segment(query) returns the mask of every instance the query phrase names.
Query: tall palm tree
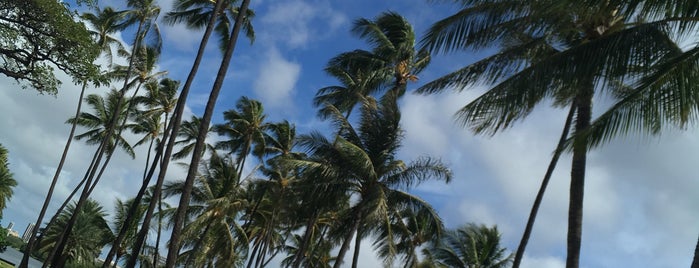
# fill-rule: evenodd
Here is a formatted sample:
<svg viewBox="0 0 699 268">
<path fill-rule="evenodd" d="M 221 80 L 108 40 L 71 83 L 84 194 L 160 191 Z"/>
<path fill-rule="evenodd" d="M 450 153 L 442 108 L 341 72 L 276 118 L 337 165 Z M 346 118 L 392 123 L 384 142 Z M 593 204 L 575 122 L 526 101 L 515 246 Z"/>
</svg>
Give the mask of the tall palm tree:
<svg viewBox="0 0 699 268">
<path fill-rule="evenodd" d="M 434 24 L 424 39 L 424 46 L 434 52 L 447 52 L 464 49 L 476 49 L 488 46 L 502 46 L 501 51 L 483 60 L 463 68 L 423 86 L 420 91 L 424 93 L 438 92 L 446 88 L 455 88 L 459 90 L 474 83 L 485 83 L 492 86 L 490 90 L 457 112 L 460 122 L 470 127 L 477 133 L 493 134 L 510 126 L 515 121 L 525 118 L 540 101 L 553 98 L 555 105 L 575 106 L 574 134 L 586 132 L 591 121 L 592 98 L 596 89 L 614 90 L 619 83 L 633 67 L 651 66 L 655 61 L 674 50 L 657 25 L 642 27 L 628 27 L 616 4 L 609 2 L 591 6 L 586 3 L 571 1 L 485 1 L 477 2 L 463 0 L 461 11 Z M 582 232 L 582 210 L 587 146 L 582 139 L 576 139 L 573 148 L 570 195 L 567 267 L 578 267 Z M 527 36 L 526 42 L 516 38 L 513 46 L 512 37 Z"/>
<path fill-rule="evenodd" d="M 323 107 L 325 102 L 331 104 L 349 116 L 356 104 L 364 102 L 370 96 L 388 89 L 400 96 L 406 91 L 408 82 L 417 81 L 419 73 L 429 64 L 431 58 L 425 49 L 415 49 L 416 39 L 412 26 L 404 17 L 394 12 L 384 12 L 374 20 L 362 18 L 355 21 L 351 32 L 370 43 L 371 50 L 357 50 L 343 53 L 330 60 L 325 70 L 341 82 L 343 86 L 334 86 L 322 88 L 318 91 L 314 100 L 314 105 Z M 321 109 L 319 115 L 324 116 L 331 112 Z"/>
<path fill-rule="evenodd" d="M 117 53 L 123 55 L 129 54 L 123 44 L 117 39 L 111 35 L 115 33 L 119 30 L 118 26 L 124 15 L 124 11 L 117 11 L 110 7 L 106 7 L 103 9 L 97 9 L 95 13 L 86 12 L 81 15 L 81 18 L 87 22 L 94 29 L 91 32 L 101 50 L 102 54 L 106 57 L 111 68 L 113 62 L 114 54 L 111 47 L 116 45 Z"/>
<path fill-rule="evenodd" d="M 409 164 L 395 158 L 395 154 L 400 147 L 402 138 L 402 132 L 399 125 L 400 115 L 396 101 L 400 91 L 390 91 L 382 100 L 378 107 L 372 107 L 366 103 L 362 106 L 361 119 L 357 128 L 353 127 L 339 111 L 335 108 L 334 124 L 339 126 L 335 140 L 331 142 L 317 136 L 304 141 L 311 153 L 323 154 L 315 157 L 331 162 L 306 161 L 308 167 L 324 169 L 323 173 L 338 174 L 333 186 L 340 188 L 358 199 L 345 216 L 346 231 L 334 267 L 339 267 L 349 247 L 350 242 L 355 236 L 355 245 L 353 261 L 353 267 L 356 267 L 361 241 L 379 225 L 391 222 L 389 208 L 408 206 L 418 208 L 431 209 L 430 205 L 418 197 L 401 190 L 428 179 L 435 179 L 447 181 L 451 180 L 451 172 L 438 161 L 426 157 Z M 387 247 L 396 247 L 390 239 Z"/>
<path fill-rule="evenodd" d="M 107 140 L 106 149 L 109 153 L 117 148 L 123 149 L 130 157 L 136 157 L 132 147 L 129 143 L 123 136 L 113 133 L 109 136 L 107 129 L 112 118 L 117 118 L 122 121 L 127 118 L 129 113 L 128 109 L 128 100 L 117 107 L 119 94 L 116 90 L 111 90 L 105 98 L 97 94 L 91 94 L 86 97 L 85 102 L 95 111 L 92 113 L 82 111 L 78 117 L 69 119 L 66 123 L 76 123 L 78 125 L 89 129 L 85 132 L 75 136 L 76 141 L 85 139 L 87 144 L 100 144 L 103 140 Z"/>
<path fill-rule="evenodd" d="M 10 200 L 13 194 L 12 188 L 16 186 L 17 182 L 14 180 L 13 175 L 9 169 L 8 160 L 8 153 L 7 149 L 0 144 L 0 217 L 2 217 L 2 211 L 6 207 L 6 203 Z"/>
<path fill-rule="evenodd" d="M 215 8 L 215 2 L 207 0 L 177 0 L 174 4 L 173 10 L 169 12 L 164 16 L 163 21 L 171 25 L 183 23 L 189 28 L 199 30 L 206 27 L 211 18 Z M 238 16 L 240 7 L 236 5 L 240 0 L 225 0 L 222 7 L 223 13 L 216 17 L 216 25 L 214 29 L 219 38 L 219 48 L 224 51 L 230 38 L 231 27 Z M 245 32 L 247 38 L 253 43 L 255 39 L 255 34 L 251 20 L 255 17 L 255 12 L 251 9 L 247 9 L 242 30 Z"/>
<path fill-rule="evenodd" d="M 57 267 L 64 267 L 66 263 L 81 264 L 94 264 L 95 258 L 103 247 L 113 239 L 109 226 L 105 218 L 106 214 L 101 206 L 94 200 L 89 199 L 80 211 L 75 209 L 75 202 L 68 205 L 67 209 L 62 211 L 55 224 L 44 231 L 39 249 L 40 252 L 47 253 L 60 242 L 63 231 L 67 224 L 72 214 L 76 214 L 77 222 L 75 226 L 76 230 L 70 234 L 65 250 L 58 257 L 60 260 Z"/>
<path fill-rule="evenodd" d="M 429 260 L 434 262 L 435 266 L 442 267 L 477 268 L 500 268 L 509 267 L 512 258 L 511 254 L 506 256 L 506 249 L 501 247 L 500 242 L 500 234 L 496 227 L 489 228 L 483 225 L 468 224 L 455 230 L 451 230 L 446 232 L 444 237 L 437 243 L 432 244 L 430 247 L 425 248 L 425 252 Z"/>
<path fill-rule="evenodd" d="M 264 154 L 266 135 L 265 131 L 270 128 L 270 123 L 265 122 L 266 117 L 262 103 L 258 101 L 242 96 L 236 103 L 236 109 L 223 112 L 225 123 L 214 125 L 213 129 L 220 135 L 225 136 L 231 139 L 218 142 L 215 148 L 227 150 L 232 154 L 236 155 L 237 162 L 236 170 L 241 178 L 244 165 L 249 154 L 251 153 L 261 159 Z"/>
<path fill-rule="evenodd" d="M 161 42 L 159 29 L 157 25 L 156 20 L 160 12 L 160 7 L 156 5 L 155 0 L 127 0 L 127 7 L 133 8 L 124 12 L 125 20 L 121 25 L 123 29 L 135 23 L 138 25 L 136 31 L 129 64 L 126 70 L 125 78 L 130 77 L 134 66 L 136 50 L 145 47 L 145 40 L 148 35 L 152 41 L 151 46 L 157 48 L 158 53 L 160 50 Z M 90 170 L 84 188 L 76 205 L 76 209 L 79 210 L 87 199 L 94 187 L 99 181 L 99 176 L 95 179 L 97 171 L 98 165 L 94 165 Z M 76 220 L 73 214 L 65 227 L 63 238 L 55 249 L 58 253 L 62 252 Z M 120 107 L 124 102 L 125 94 L 128 88 L 128 79 L 125 79 L 123 86 L 119 92 L 118 100 L 115 106 Z M 111 119 L 106 131 L 108 137 L 117 130 L 118 123 L 124 123 L 115 117 Z M 95 163 L 100 163 L 105 152 L 108 141 L 104 140 L 98 148 L 98 152 L 94 160 Z M 51 265 L 56 266 L 60 260 L 58 257 L 61 254 L 53 254 Z M 111 154 L 108 154 L 104 167 L 106 167 L 106 163 L 111 158 Z M 104 171 L 103 167 L 100 173 Z"/>
<path fill-rule="evenodd" d="M 352 31 L 361 38 L 365 39 L 372 45 L 372 49 L 370 53 L 363 53 L 359 51 L 359 57 L 364 57 L 368 56 L 371 61 L 380 63 L 382 68 L 380 70 L 393 77 L 392 83 L 389 90 L 395 91 L 399 97 L 405 93 L 408 82 L 418 80 L 417 74 L 429 64 L 431 58 L 429 54 L 426 50 L 415 50 L 416 41 L 415 34 L 411 25 L 406 19 L 397 13 L 391 12 L 385 12 L 372 21 L 363 18 L 355 21 Z"/>
<path fill-rule="evenodd" d="M 117 25 L 121 17 L 121 13 L 117 12 L 110 8 L 106 8 L 102 10 L 97 10 L 97 14 L 89 13 L 84 13 L 81 17 L 89 23 L 96 30 L 92 31 L 93 36 L 97 38 L 97 43 L 104 55 L 106 55 L 111 66 L 113 58 L 112 45 L 116 45 L 119 51 L 125 51 L 123 44 L 115 38 L 109 35 L 117 31 Z M 42 222 L 51 199 L 56 184 L 69 150 L 77 126 L 76 121 L 72 126 L 62 155 L 43 204 L 35 225 L 39 227 Z M 26 249 L 19 267 L 26 268 L 28 265 L 29 257 L 34 248 L 37 230 L 33 230 L 27 243 Z M 74 118 L 79 116 L 85 91 L 87 87 L 87 81 L 84 80 Z M 99 83 L 94 84 L 99 85 Z"/>
<path fill-rule="evenodd" d="M 188 249 L 180 255 L 181 265 L 202 267 L 212 265 L 216 267 L 230 267 L 243 261 L 245 252 L 247 248 L 247 238 L 237 221 L 247 204 L 244 189 L 240 184 L 240 180 L 234 168 L 235 164 L 231 157 L 212 154 L 211 158 L 201 168 L 201 172 L 193 191 L 190 207 L 188 212 L 190 219 L 183 229 L 184 247 Z M 172 196 L 181 194 L 184 184 L 183 180 L 164 185 L 164 196 Z"/>
</svg>

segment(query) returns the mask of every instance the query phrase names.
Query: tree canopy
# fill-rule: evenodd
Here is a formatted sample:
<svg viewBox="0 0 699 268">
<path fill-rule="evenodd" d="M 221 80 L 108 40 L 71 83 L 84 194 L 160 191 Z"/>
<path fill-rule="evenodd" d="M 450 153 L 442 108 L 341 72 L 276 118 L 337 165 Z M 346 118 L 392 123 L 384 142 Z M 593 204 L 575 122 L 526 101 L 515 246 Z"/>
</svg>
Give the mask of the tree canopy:
<svg viewBox="0 0 699 268">
<path fill-rule="evenodd" d="M 53 70 L 56 68 L 60 69 L 76 80 L 85 80 L 97 73 L 98 68 L 92 63 L 99 53 L 99 49 L 94 43 L 85 25 L 75 20 L 71 11 L 63 4 L 55 0 L 28 0 L 24 1 L 0 0 L 0 73 L 16 80 L 25 88 L 30 86 L 42 93 L 56 94 L 60 82 Z"/>
</svg>

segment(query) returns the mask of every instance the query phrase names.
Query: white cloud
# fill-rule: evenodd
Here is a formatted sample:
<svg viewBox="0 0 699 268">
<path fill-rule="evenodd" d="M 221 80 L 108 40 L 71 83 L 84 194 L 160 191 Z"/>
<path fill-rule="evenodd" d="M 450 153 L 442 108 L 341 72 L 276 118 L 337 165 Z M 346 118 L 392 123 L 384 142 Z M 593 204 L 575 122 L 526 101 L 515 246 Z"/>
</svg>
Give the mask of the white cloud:
<svg viewBox="0 0 699 268">
<path fill-rule="evenodd" d="M 269 9 L 261 19 L 261 27 L 257 28 L 258 37 L 264 41 L 280 42 L 285 44 L 291 48 L 297 48 L 306 46 L 309 42 L 327 37 L 342 25 L 348 21 L 345 15 L 332 9 L 326 1 L 311 1 L 293 0 L 291 1 L 280 1 L 270 5 Z"/>
<path fill-rule="evenodd" d="M 254 88 L 255 92 L 262 100 L 267 107 L 279 107 L 288 108 L 293 107 L 293 101 L 290 97 L 293 95 L 293 91 L 300 75 L 301 67 L 299 64 L 287 60 L 282 57 L 277 50 L 271 49 L 267 54 L 267 59 L 260 65 L 258 75 L 254 83 Z"/>
</svg>

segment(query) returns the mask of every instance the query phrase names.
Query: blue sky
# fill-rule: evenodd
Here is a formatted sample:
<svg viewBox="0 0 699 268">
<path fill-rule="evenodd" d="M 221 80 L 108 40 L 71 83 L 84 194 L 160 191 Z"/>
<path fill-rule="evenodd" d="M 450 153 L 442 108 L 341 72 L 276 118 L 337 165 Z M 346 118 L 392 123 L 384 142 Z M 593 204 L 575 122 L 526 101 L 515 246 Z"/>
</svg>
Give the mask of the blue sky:
<svg viewBox="0 0 699 268">
<path fill-rule="evenodd" d="M 699 188 L 695 159 L 699 148 L 699 134 L 695 128 L 684 131 L 669 131 L 659 138 L 639 136 L 619 139 L 591 153 L 588 162 L 582 256 L 582 267 L 687 267 L 690 263 L 699 228 L 699 198 L 693 191 Z M 440 158 L 451 166 L 456 177 L 450 185 L 434 182 L 426 183 L 413 190 L 436 206 L 448 226 L 453 227 L 470 222 L 499 225 L 505 247 L 514 250 L 519 240 L 532 202 L 560 132 L 567 111 L 551 108 L 544 104 L 526 120 L 493 137 L 474 136 L 467 130 L 455 125 L 452 114 L 486 89 L 475 87 L 458 94 L 451 92 L 430 96 L 406 95 L 401 102 L 406 138 L 399 157 L 408 160 L 427 155 Z M 321 70 L 328 60 L 339 53 L 365 47 L 364 43 L 349 33 L 352 21 L 360 17 L 373 18 L 385 11 L 395 11 L 405 16 L 414 26 L 419 36 L 432 23 L 457 10 L 453 5 L 422 0 L 344 1 L 309 0 L 251 1 L 257 14 L 254 24 L 258 39 L 251 45 L 245 39 L 240 39 L 213 119 L 219 122 L 222 111 L 233 108 L 235 101 L 245 95 L 262 101 L 272 121 L 287 119 L 295 124 L 301 134 L 313 129 L 327 129 L 327 125 L 317 119 L 310 101 L 317 89 L 336 83 Z M 73 114 L 79 88 L 61 74 L 65 83 L 56 97 L 40 95 L 31 90 L 22 90 L 10 79 L 0 76 L 0 143 L 10 150 L 10 166 L 19 182 L 15 195 L 4 213 L 3 226 L 12 221 L 20 232 L 35 218 L 67 137 L 69 126 L 62 123 Z M 570 156 L 563 156 L 544 200 L 522 267 L 564 267 Z M 159 69 L 169 71 L 169 78 L 185 80 L 201 34 L 179 27 L 161 25 L 165 43 Z M 132 159 L 118 154 L 94 196 L 110 211 L 115 197 L 126 198 L 136 193 L 144 159 Z M 200 116 L 220 61 L 217 47 L 210 46 L 188 102 L 189 112 Z M 75 141 L 52 206 L 56 208 L 80 177 L 94 148 Z M 430 66 L 421 73 L 419 82 L 409 86 L 409 90 L 486 55 L 487 51 L 436 56 Z M 361 267 L 381 266 L 371 252 L 370 241 L 364 241 Z M 169 180 L 183 179 L 184 170 L 174 166 L 168 175 Z M 609 103 L 602 97 L 595 100 L 596 114 Z M 122 0 L 100 0 L 101 5 L 123 6 Z M 160 0 L 164 13 L 171 5 L 171 0 Z M 91 89 L 93 93 L 105 92 L 106 88 Z M 128 30 L 120 39 L 131 40 Z M 145 148 L 138 148 L 137 153 L 145 156 Z"/>
</svg>

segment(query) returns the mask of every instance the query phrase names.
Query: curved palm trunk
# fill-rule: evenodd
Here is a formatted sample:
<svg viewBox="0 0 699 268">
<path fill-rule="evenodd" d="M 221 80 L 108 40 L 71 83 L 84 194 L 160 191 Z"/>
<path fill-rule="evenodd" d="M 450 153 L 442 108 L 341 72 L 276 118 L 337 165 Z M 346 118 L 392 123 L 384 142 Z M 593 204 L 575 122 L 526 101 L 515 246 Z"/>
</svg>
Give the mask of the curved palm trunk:
<svg viewBox="0 0 699 268">
<path fill-rule="evenodd" d="M 55 221 L 60 214 L 81 188 L 85 184 L 89 177 L 93 168 L 98 165 L 97 160 L 98 156 L 101 152 L 103 143 L 97 149 L 93 155 L 91 162 L 86 171 L 84 176 L 78 184 L 64 201 L 46 225 L 45 229 L 49 229 L 55 222 Z M 56 254 L 58 248 L 54 246 L 42 264 L 42 268 L 48 267 L 51 263 L 53 259 Z M 56 241 L 60 241 L 65 237 L 65 232 L 62 232 L 58 240 Z"/>
<path fill-rule="evenodd" d="M 299 246 L 298 250 L 295 257 L 294 263 L 292 264 L 292 268 L 299 268 L 306 252 L 312 236 L 313 235 L 314 227 L 315 226 L 319 216 L 319 212 L 315 211 L 309 219 L 307 223 L 302 242 Z"/>
<path fill-rule="evenodd" d="M 351 242 L 352 238 L 357 231 L 359 226 L 362 219 L 361 214 L 356 217 L 349 233 L 345 236 L 344 240 L 337 257 L 333 266 L 333 268 L 340 268 L 340 266 L 343 262 L 344 257 L 349 248 L 350 240 Z"/>
<path fill-rule="evenodd" d="M 116 237 L 112 247 L 109 252 L 102 267 L 110 267 L 114 256 L 118 253 L 120 245 L 128 232 L 129 227 L 136 218 L 136 212 L 147 189 L 149 182 L 153 175 L 157 166 L 156 164 L 159 160 L 162 154 L 162 144 L 158 146 L 154 159 L 153 163 L 150 168 L 149 172 L 130 207 L 127 213 L 127 217 L 124 221 L 124 223 L 120 229 L 118 236 Z M 167 129 L 165 133 L 169 132 Z M 117 261 L 120 258 L 116 258 Z"/>
<path fill-rule="evenodd" d="M 60 241 L 55 248 L 55 254 L 51 263 L 52 267 L 60 267 L 61 257 L 73 227 L 77 218 L 76 216 L 83 206 L 89 195 L 89 190 L 93 182 L 94 174 L 98 165 L 95 165 L 89 176 L 83 191 L 75 207 L 75 211 L 67 223 L 62 235 Z M 123 87 L 120 92 L 118 100 L 115 109 L 119 109 L 124 101 L 124 96 L 127 89 L 128 79 L 133 69 L 134 61 L 133 52 L 131 58 L 130 58 Z M 108 126 L 105 137 L 111 137 L 114 132 L 118 120 L 118 113 L 115 113 Z M 132 52 L 139 46 L 140 34 L 143 28 L 144 21 L 141 20 L 138 26 Z M 107 143 L 111 139 L 105 138 L 100 144 L 101 148 L 97 158 L 96 163 L 100 163 Z"/>
<path fill-rule="evenodd" d="M 206 108 L 199 127 L 199 131 L 185 183 L 178 207 L 175 214 L 173 229 L 170 241 L 170 248 L 167 259 L 166 267 L 174 267 L 178 252 L 180 241 L 181 231 L 185 218 L 195 177 L 197 173 L 198 166 L 201 159 L 201 153 L 204 148 L 204 144 L 215 105 L 228 69 L 243 21 L 248 8 L 250 0 L 243 0 L 239 10 L 239 16 L 237 16 L 223 59 L 209 97 Z"/>
<path fill-rule="evenodd" d="M 699 238 L 695 247 L 694 255 L 693 260 L 691 266 L 691 268 L 699 268 Z"/>
<path fill-rule="evenodd" d="M 159 250 L 162 231 L 162 196 L 159 196 L 158 201 L 158 222 L 156 238 L 156 242 L 154 250 L 153 263 L 153 267 L 158 267 L 158 262 L 160 258 Z"/>
<path fill-rule="evenodd" d="M 36 239 L 36 233 L 41 225 L 47 209 L 52 197 L 52 195 L 66 159 L 77 125 L 77 119 L 73 123 L 60 160 L 58 166 L 51 183 L 47 194 L 38 217 L 35 223 L 35 228 L 31 230 L 31 234 L 25 249 L 22 260 L 19 267 L 24 268 L 28 267 L 29 257 L 33 250 Z M 79 98 L 79 100 L 76 111 L 75 118 L 79 117 L 85 91 L 87 87 L 87 82 L 83 82 L 83 84 Z"/>
<path fill-rule="evenodd" d="M 358 230 L 356 233 L 355 244 L 353 259 L 352 268 L 357 268 L 358 261 L 360 248 L 361 242 L 361 231 Z"/>
<path fill-rule="evenodd" d="M 566 268 L 578 268 L 579 264 L 581 243 L 583 215 L 583 203 L 587 145 L 583 142 L 576 139 L 573 146 L 573 155 L 571 173 L 570 200 L 568 218 L 567 255 Z M 582 132 L 589 127 L 591 119 L 593 90 L 593 86 L 590 85 L 580 91 L 576 97 L 577 115 L 575 123 L 575 129 L 576 133 Z"/>
<path fill-rule="evenodd" d="M 538 211 L 548 184 L 554 170 L 561 154 L 571 126 L 575 112 L 575 105 L 571 104 L 570 110 L 567 116 L 560 138 L 546 172 L 541 184 L 540 188 L 537 194 L 528 219 L 523 235 L 515 255 L 512 268 L 519 268 L 520 264 L 534 225 Z"/>
</svg>

